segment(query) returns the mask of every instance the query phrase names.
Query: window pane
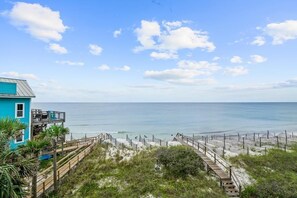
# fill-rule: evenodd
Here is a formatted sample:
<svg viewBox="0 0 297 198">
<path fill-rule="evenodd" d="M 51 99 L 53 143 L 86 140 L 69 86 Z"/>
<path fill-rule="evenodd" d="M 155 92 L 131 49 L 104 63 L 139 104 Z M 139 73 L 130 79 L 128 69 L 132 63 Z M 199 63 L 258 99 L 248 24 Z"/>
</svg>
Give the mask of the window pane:
<svg viewBox="0 0 297 198">
<path fill-rule="evenodd" d="M 17 117 L 23 117 L 23 111 L 19 111 L 18 109 L 17 113 Z"/>
<path fill-rule="evenodd" d="M 22 142 L 23 140 L 23 131 L 21 131 L 21 134 L 17 136 L 16 137 L 16 142 Z"/>
<path fill-rule="evenodd" d="M 23 104 L 17 104 L 17 110 L 23 110 Z"/>
</svg>

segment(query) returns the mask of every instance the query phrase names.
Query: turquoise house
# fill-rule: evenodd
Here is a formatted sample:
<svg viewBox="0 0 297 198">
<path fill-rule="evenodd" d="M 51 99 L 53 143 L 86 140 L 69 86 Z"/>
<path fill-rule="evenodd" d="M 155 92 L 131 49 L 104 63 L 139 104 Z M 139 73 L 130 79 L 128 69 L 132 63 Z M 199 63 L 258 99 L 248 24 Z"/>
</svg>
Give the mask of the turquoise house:
<svg viewBox="0 0 297 198">
<path fill-rule="evenodd" d="M 0 77 L 0 118 L 8 118 L 6 117 L 17 119 L 26 124 L 27 128 L 23 130 L 21 135 L 12 140 L 10 144 L 11 148 L 13 149 L 31 139 L 31 99 L 35 97 L 34 93 L 28 84 L 26 80 L 15 79 L 7 78 Z"/>
</svg>

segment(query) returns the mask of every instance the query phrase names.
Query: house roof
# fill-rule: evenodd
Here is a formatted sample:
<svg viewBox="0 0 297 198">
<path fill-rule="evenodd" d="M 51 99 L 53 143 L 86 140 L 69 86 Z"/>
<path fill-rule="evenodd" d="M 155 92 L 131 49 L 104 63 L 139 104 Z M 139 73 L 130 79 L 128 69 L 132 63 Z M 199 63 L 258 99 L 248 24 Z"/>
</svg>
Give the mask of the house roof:
<svg viewBox="0 0 297 198">
<path fill-rule="evenodd" d="M 17 88 L 17 90 L 16 95 L 10 94 L 1 94 L 0 92 L 0 98 L 34 98 L 35 96 L 34 92 L 33 91 L 30 87 L 26 80 L 19 79 L 15 79 L 9 78 L 0 77 L 0 82 L 9 83 L 15 83 Z"/>
</svg>

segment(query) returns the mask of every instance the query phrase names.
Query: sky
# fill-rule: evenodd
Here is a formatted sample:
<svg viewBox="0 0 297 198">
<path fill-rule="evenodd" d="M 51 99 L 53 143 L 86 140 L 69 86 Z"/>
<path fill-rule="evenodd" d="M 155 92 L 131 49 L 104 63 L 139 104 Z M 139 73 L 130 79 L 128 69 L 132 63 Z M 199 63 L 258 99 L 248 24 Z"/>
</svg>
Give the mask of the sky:
<svg viewBox="0 0 297 198">
<path fill-rule="evenodd" d="M 267 1 L 249 0 L 182 0 L 111 0 L 105 1 L 87 0 L 64 1 L 58 0 L 20 1 L 0 0 L 0 77 L 27 79 L 36 95 L 35 102 L 297 102 L 297 0 L 271 0 Z"/>
</svg>

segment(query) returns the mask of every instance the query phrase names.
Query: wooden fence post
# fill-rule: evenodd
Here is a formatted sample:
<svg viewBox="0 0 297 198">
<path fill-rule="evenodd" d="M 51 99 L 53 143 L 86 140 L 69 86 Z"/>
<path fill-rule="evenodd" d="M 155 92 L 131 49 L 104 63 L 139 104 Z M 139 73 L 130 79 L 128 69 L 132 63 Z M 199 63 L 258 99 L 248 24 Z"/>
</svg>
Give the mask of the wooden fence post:
<svg viewBox="0 0 297 198">
<path fill-rule="evenodd" d="M 277 146 L 279 149 L 279 141 L 278 136 L 276 136 L 277 140 Z"/>
<path fill-rule="evenodd" d="M 243 146 L 243 150 L 245 147 L 245 143 L 244 139 L 246 138 L 242 137 L 243 142 L 242 140 Z"/>
<path fill-rule="evenodd" d="M 226 141 L 225 132 L 224 135 L 224 143 L 223 148 L 225 149 L 226 148 L 225 145 L 225 139 Z"/>
<path fill-rule="evenodd" d="M 287 131 L 285 129 L 285 145 L 287 145 Z"/>
<path fill-rule="evenodd" d="M 262 145 L 262 140 L 261 142 L 262 137 L 259 138 L 260 144 L 260 148 Z"/>
<path fill-rule="evenodd" d="M 43 194 L 45 191 L 45 181 L 43 181 Z"/>
</svg>

